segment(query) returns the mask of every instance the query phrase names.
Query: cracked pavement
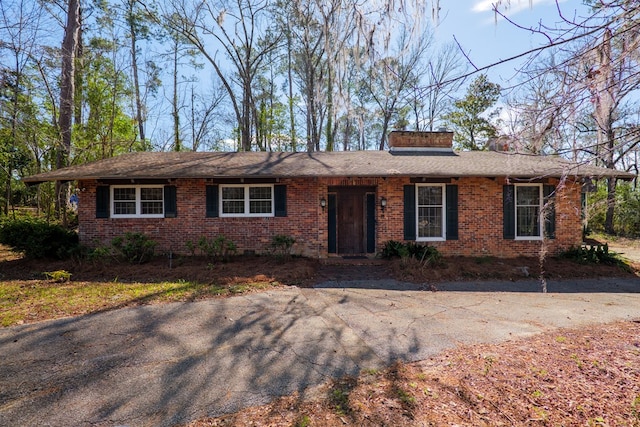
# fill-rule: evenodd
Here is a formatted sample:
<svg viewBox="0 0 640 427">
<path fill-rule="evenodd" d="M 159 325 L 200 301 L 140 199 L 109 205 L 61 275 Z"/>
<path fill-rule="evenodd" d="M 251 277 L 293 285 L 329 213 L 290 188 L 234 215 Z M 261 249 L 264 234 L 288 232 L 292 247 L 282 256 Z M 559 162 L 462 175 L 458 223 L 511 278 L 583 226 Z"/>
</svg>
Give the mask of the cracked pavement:
<svg viewBox="0 0 640 427">
<path fill-rule="evenodd" d="M 543 295 L 536 281 L 511 282 L 449 283 L 438 285 L 439 292 L 424 291 L 424 286 L 385 280 L 326 282 L 313 289 L 291 288 L 224 299 L 129 308 L 90 315 L 0 329 L 0 425 L 97 426 L 170 426 L 206 416 L 215 416 L 267 402 L 278 396 L 312 389 L 331 378 L 357 374 L 361 369 L 381 367 L 395 360 L 412 361 L 426 359 L 458 344 L 491 343 L 527 336 L 554 328 L 575 327 L 621 320 L 640 320 L 640 279 L 613 279 L 549 282 L 549 293 Z"/>
</svg>

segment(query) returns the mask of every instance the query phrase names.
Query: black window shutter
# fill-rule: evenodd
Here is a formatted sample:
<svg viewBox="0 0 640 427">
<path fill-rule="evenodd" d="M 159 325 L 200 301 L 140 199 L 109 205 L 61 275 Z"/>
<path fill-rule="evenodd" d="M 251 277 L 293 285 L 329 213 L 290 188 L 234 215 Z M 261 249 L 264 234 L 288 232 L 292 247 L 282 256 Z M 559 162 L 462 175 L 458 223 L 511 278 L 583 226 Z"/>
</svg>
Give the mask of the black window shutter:
<svg viewBox="0 0 640 427">
<path fill-rule="evenodd" d="M 458 185 L 446 185 L 446 240 L 458 240 Z"/>
<path fill-rule="evenodd" d="M 96 189 L 96 218 L 109 218 L 110 192 L 110 186 L 97 186 Z"/>
<path fill-rule="evenodd" d="M 327 210 L 328 216 L 328 253 L 337 253 L 337 199 L 336 194 L 328 194 Z"/>
<path fill-rule="evenodd" d="M 375 253 L 375 211 L 376 203 L 375 194 L 366 194 L 366 239 L 367 253 Z"/>
<path fill-rule="evenodd" d="M 555 239 L 555 226 L 556 228 L 555 219 L 555 186 L 551 185 L 543 185 L 544 205 L 544 229 L 545 237 L 551 239 Z"/>
<path fill-rule="evenodd" d="M 515 239 L 515 187 L 512 185 L 503 185 L 503 239 Z"/>
<path fill-rule="evenodd" d="M 206 185 L 206 217 L 210 218 L 219 216 L 218 191 L 218 185 Z"/>
<path fill-rule="evenodd" d="M 286 185 L 274 185 L 274 197 L 275 217 L 287 217 L 287 210 L 286 189 Z"/>
<path fill-rule="evenodd" d="M 165 218 L 173 218 L 177 217 L 177 190 L 176 186 L 164 186 L 164 214 Z"/>
<path fill-rule="evenodd" d="M 416 240 L 416 193 L 414 185 L 404 185 L 404 240 Z"/>
</svg>

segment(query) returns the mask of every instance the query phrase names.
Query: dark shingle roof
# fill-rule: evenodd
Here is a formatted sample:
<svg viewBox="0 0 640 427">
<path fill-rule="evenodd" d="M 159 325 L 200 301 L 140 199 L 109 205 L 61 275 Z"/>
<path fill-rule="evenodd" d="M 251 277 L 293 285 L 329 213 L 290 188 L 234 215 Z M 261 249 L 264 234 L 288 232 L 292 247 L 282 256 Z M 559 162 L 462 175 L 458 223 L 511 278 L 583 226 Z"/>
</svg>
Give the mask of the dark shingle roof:
<svg viewBox="0 0 640 427">
<path fill-rule="evenodd" d="M 275 178 L 294 177 L 326 177 L 337 176 L 360 177 L 401 176 L 434 177 L 483 177 L 504 176 L 525 178 L 570 176 L 595 178 L 614 176 L 624 179 L 632 179 L 636 176 L 630 173 L 583 164 L 575 164 L 555 156 L 538 156 L 500 152 L 459 152 L 442 155 L 430 153 L 403 153 L 393 154 L 383 151 L 355 151 L 351 152 L 195 152 L 149 152 L 133 153 L 76 166 L 69 167 L 24 178 L 23 182 L 32 183 L 93 179 L 148 179 L 171 178 L 228 178 L 251 177 Z"/>
</svg>

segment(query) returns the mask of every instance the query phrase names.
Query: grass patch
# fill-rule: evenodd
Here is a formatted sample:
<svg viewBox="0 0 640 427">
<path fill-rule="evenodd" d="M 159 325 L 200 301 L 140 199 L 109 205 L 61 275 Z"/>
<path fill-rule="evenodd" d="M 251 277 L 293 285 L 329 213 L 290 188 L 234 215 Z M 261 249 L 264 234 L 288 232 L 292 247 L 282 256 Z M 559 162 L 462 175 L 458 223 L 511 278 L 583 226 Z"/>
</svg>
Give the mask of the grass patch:
<svg viewBox="0 0 640 427">
<path fill-rule="evenodd" d="M 180 280 L 160 283 L 125 283 L 116 281 L 108 282 L 73 282 L 55 283 L 43 280 L 14 280 L 0 283 L 0 326 L 5 327 L 18 324 L 63 317 L 79 315 L 131 306 L 159 303 L 185 301 L 193 301 L 208 298 L 246 293 L 271 287 L 270 281 L 230 285 L 207 284 Z"/>
<path fill-rule="evenodd" d="M 72 274 L 65 270 L 55 270 L 57 271 L 45 272 L 43 273 L 46 278 L 54 282 L 58 283 L 62 283 L 70 281 Z"/>
<path fill-rule="evenodd" d="M 349 400 L 350 392 L 357 384 L 354 378 L 347 378 L 349 377 L 334 381 L 334 383 L 329 394 L 329 398 L 334 408 L 335 413 L 338 415 L 348 415 L 352 410 Z"/>
</svg>

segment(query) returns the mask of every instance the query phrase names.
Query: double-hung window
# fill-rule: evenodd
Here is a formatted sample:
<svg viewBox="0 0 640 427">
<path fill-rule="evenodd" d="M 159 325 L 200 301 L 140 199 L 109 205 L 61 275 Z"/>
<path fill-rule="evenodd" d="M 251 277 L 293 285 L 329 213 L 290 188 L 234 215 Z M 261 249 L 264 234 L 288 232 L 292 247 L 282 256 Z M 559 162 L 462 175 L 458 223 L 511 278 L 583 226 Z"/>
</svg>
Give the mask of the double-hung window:
<svg viewBox="0 0 640 427">
<path fill-rule="evenodd" d="M 435 185 L 416 185 L 416 192 L 417 238 L 418 241 L 432 241 L 445 239 L 446 210 L 445 185 L 441 184 Z"/>
<path fill-rule="evenodd" d="M 221 187 L 220 196 L 221 209 L 220 216 L 233 217 L 241 216 L 258 217 L 267 217 L 274 216 L 274 185 L 226 185 Z"/>
<path fill-rule="evenodd" d="M 138 217 L 151 218 L 160 218 L 164 216 L 164 190 L 162 186 L 111 186 L 111 216 L 114 218 L 134 218 Z"/>
<path fill-rule="evenodd" d="M 517 184 L 515 187 L 515 218 L 516 230 L 515 239 L 524 239 L 533 240 L 542 238 L 543 223 L 541 214 L 544 200 L 543 193 L 543 186 L 540 184 Z"/>
</svg>

